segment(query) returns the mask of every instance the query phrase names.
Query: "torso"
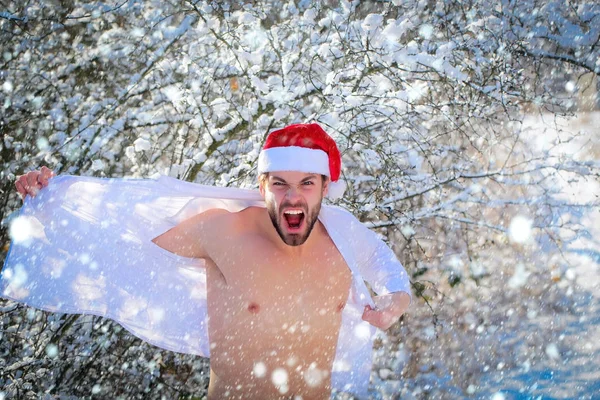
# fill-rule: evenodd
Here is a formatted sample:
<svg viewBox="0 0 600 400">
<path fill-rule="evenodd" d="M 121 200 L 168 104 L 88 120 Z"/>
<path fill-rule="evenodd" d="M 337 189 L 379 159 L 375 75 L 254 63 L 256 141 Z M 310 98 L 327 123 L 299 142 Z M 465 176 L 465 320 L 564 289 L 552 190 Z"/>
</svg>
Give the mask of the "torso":
<svg viewBox="0 0 600 400">
<path fill-rule="evenodd" d="M 228 240 L 211 244 L 209 251 L 212 260 L 207 260 L 208 323 L 211 352 L 211 380 L 208 398 L 287 399 L 300 395 L 304 399 L 328 399 L 331 391 L 330 378 L 341 321 L 341 314 L 348 297 L 351 281 L 351 272 L 321 224 L 317 223 L 311 235 L 318 235 L 318 244 L 300 256 L 293 257 L 281 251 L 258 230 L 255 221 L 266 216 L 266 210 L 258 208 L 250 208 L 224 218 L 237 218 Z"/>
</svg>

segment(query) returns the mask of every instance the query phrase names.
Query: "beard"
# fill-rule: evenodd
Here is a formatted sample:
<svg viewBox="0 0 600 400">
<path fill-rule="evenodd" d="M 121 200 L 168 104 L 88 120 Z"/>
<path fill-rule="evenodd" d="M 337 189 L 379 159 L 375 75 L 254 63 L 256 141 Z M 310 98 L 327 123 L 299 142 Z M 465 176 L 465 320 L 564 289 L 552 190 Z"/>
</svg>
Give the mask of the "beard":
<svg viewBox="0 0 600 400">
<path fill-rule="evenodd" d="M 279 209 L 284 209 L 288 207 L 302 209 L 304 213 L 304 220 L 305 226 L 304 233 L 286 233 L 284 229 L 283 225 L 288 223 L 282 213 L 278 214 L 276 207 L 274 206 L 272 202 L 267 202 L 267 210 L 272 223 L 283 242 L 290 246 L 298 246 L 304 244 L 308 238 L 316 222 L 317 222 L 321 207 L 321 201 L 311 210 L 308 209 L 308 205 L 302 201 L 295 204 L 283 201 Z"/>
</svg>

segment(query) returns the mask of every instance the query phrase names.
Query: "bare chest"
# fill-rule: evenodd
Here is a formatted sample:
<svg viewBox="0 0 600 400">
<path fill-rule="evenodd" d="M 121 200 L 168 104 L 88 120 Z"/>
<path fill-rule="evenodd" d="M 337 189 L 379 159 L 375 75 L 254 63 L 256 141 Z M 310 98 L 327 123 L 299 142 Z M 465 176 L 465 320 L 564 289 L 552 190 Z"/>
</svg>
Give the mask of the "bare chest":
<svg viewBox="0 0 600 400">
<path fill-rule="evenodd" d="M 311 251 L 298 256 L 285 255 L 273 250 L 268 244 L 260 240 L 248 240 L 233 246 L 237 249 L 213 260 L 222 274 L 219 289 L 234 313 L 241 312 L 256 316 L 263 314 L 272 315 L 271 319 L 280 321 L 318 319 L 334 312 L 339 312 L 344 307 L 349 291 L 351 280 L 351 273 L 343 258 L 333 243 L 328 243 Z"/>
<path fill-rule="evenodd" d="M 266 243 L 251 238 L 231 244 L 231 252 L 219 252 L 220 256 L 207 263 L 207 285 L 208 293 L 209 335 L 211 343 L 211 368 L 215 374 L 226 378 L 233 387 L 257 384 L 263 388 L 262 381 L 256 382 L 252 371 L 258 361 L 269 373 L 283 366 L 289 375 L 289 387 L 291 392 L 301 393 L 306 383 L 305 371 L 310 368 L 331 371 L 341 320 L 341 314 L 347 300 L 352 278 L 350 271 L 343 258 L 332 243 L 327 243 L 299 257 L 289 257 L 275 251 Z M 324 374 L 323 388 L 327 388 L 328 375 Z"/>
</svg>

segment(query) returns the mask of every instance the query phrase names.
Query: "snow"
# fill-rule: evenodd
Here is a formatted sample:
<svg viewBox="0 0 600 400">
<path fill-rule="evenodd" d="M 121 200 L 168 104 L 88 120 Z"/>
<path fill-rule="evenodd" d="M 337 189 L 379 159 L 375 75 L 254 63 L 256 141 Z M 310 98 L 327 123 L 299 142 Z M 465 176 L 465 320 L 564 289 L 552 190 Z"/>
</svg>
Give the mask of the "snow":
<svg viewBox="0 0 600 400">
<path fill-rule="evenodd" d="M 142 137 L 138 138 L 134 141 L 134 148 L 136 152 L 148 151 L 152 148 L 152 144 L 148 139 Z"/>
<path fill-rule="evenodd" d="M 273 116 L 274 120 L 279 121 L 288 116 L 289 115 L 289 111 L 285 109 L 281 108 L 277 108 L 273 114 Z"/>
<path fill-rule="evenodd" d="M 183 98 L 183 94 L 179 88 L 175 86 L 171 86 L 164 89 L 164 92 L 166 96 L 171 102 L 176 103 L 180 102 Z"/>
<path fill-rule="evenodd" d="M 38 237 L 43 237 L 42 229 L 38 221 L 26 216 L 18 216 L 11 221 L 9 228 L 9 235 L 12 241 L 18 244 L 23 245 L 27 245 L 31 238 Z"/>
<path fill-rule="evenodd" d="M 261 378 L 265 376 L 267 371 L 266 367 L 264 363 L 259 361 L 260 362 L 255 363 L 253 370 L 254 375 L 259 378 Z"/>
<path fill-rule="evenodd" d="M 526 269 L 525 265 L 522 263 L 518 263 L 515 268 L 514 272 L 512 276 L 508 282 L 509 287 L 514 288 L 512 289 L 517 289 L 524 286 L 527 282 L 530 274 Z"/>
<path fill-rule="evenodd" d="M 319 387 L 327 376 L 328 375 L 327 371 L 319 370 L 313 362 L 303 373 L 303 378 L 308 387 L 314 388 L 315 387 Z"/>
<path fill-rule="evenodd" d="M 304 19 L 309 22 L 314 22 L 315 18 L 316 18 L 317 14 L 314 8 L 309 8 L 304 12 L 303 17 Z"/>
<path fill-rule="evenodd" d="M 380 27 L 383 21 L 383 16 L 379 14 L 369 14 L 364 20 L 361 25 L 364 30 L 369 31 L 373 31 Z"/>
<path fill-rule="evenodd" d="M 428 24 L 424 24 L 419 27 L 419 35 L 424 38 L 424 39 L 429 40 L 433 37 L 434 29 L 432 25 Z"/>
<path fill-rule="evenodd" d="M 554 343 L 550 343 L 552 344 L 547 345 L 545 351 L 546 355 L 552 359 L 554 359 L 558 360 L 561 358 L 559 350 L 556 344 Z"/>
<path fill-rule="evenodd" d="M 238 24 L 247 24 L 249 25 L 255 22 L 256 20 L 256 18 L 251 13 L 247 12 L 241 12 L 238 18 Z"/>
<path fill-rule="evenodd" d="M 348 190 L 339 202 L 388 239 L 425 291 L 402 322 L 380 338 L 373 370 L 372 398 L 484 398 L 591 397 L 599 391 L 598 360 L 599 217 L 598 94 L 582 97 L 596 86 L 599 63 L 600 7 L 593 1 L 535 3 L 530 0 L 504 3 L 485 1 L 458 10 L 452 4 L 395 0 L 391 2 L 344 2 L 326 7 L 318 2 L 256 2 L 228 8 L 218 2 L 198 1 L 186 13 L 165 2 L 126 2 L 119 6 L 74 2 L 72 11 L 57 4 L 33 5 L 13 13 L 1 11 L 4 68 L 0 73 L 3 138 L 0 176 L 7 179 L 45 164 L 61 173 L 144 178 L 167 174 L 207 184 L 255 186 L 254 164 L 267 131 L 292 122 L 320 121 L 341 145 Z M 30 384 L 33 398 L 51 390 L 61 397 L 60 388 L 50 389 L 53 379 L 40 379 L 25 370 L 46 367 L 48 376 L 62 376 L 76 398 L 89 397 L 92 389 L 111 394 L 119 384 L 131 399 L 159 381 L 151 374 L 160 373 L 165 385 L 155 391 L 168 398 L 202 393 L 208 380 L 206 360 L 163 352 L 162 361 L 153 359 L 158 350 L 144 345 L 110 322 L 101 330 L 98 319 L 27 312 L 2 303 L 0 368 L 18 372 L 11 384 L 0 377 L 0 397 L 14 398 L 17 389 Z M 31 235 L 45 235 L 33 221 L 17 219 L 1 221 L 14 243 L 26 244 Z M 13 191 L 2 190 L 2 215 L 9 215 L 22 204 Z M 56 356 L 49 365 L 45 353 L 49 337 L 61 327 Z M 180 375 L 191 377 L 181 393 L 169 392 Z M 2 271 L 18 281 L 27 280 L 25 268 Z M 89 366 L 72 354 L 97 354 Z M 59 262 L 47 273 L 50 280 L 61 276 Z M 448 286 L 448 274 L 462 278 L 455 287 Z M 585 102 L 597 105 L 579 114 L 576 109 Z M 160 309 L 153 309 L 148 317 L 160 321 Z M 79 375 L 83 383 L 75 387 L 74 377 Z"/>
<path fill-rule="evenodd" d="M 532 235 L 532 221 L 528 218 L 524 216 L 518 215 L 511 219 L 509 227 L 509 236 L 511 240 L 516 243 L 525 243 L 531 239 Z"/>
<path fill-rule="evenodd" d="M 51 358 L 56 358 L 58 355 L 58 347 L 54 344 L 48 344 L 50 345 L 46 346 L 46 355 Z"/>
<path fill-rule="evenodd" d="M 287 393 L 289 389 L 288 385 L 288 372 L 283 368 L 276 368 L 272 373 L 271 378 L 272 382 L 278 389 L 281 394 Z"/>
<path fill-rule="evenodd" d="M 92 161 L 92 165 L 91 167 L 92 171 L 100 171 L 105 169 L 105 165 L 103 161 L 99 159 Z"/>
<path fill-rule="evenodd" d="M 2 85 L 2 89 L 4 92 L 8 94 L 12 93 L 14 86 L 11 81 L 5 81 Z"/>
<path fill-rule="evenodd" d="M 361 324 L 356 326 L 354 330 L 354 333 L 359 339 L 363 339 L 369 337 L 370 335 L 369 327 L 363 324 Z"/>
</svg>

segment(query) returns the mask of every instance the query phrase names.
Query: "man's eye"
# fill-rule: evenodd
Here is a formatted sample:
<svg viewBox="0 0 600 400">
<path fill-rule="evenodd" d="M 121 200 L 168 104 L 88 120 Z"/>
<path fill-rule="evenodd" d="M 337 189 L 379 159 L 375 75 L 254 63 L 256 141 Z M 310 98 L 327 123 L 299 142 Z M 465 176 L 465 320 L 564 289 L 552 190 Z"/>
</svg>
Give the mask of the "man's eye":
<svg viewBox="0 0 600 400">
<path fill-rule="evenodd" d="M 273 186 L 280 186 L 285 185 L 281 182 L 275 182 L 274 181 Z"/>
<path fill-rule="evenodd" d="M 312 181 L 308 181 L 304 182 L 304 185 L 312 185 L 315 183 Z"/>
</svg>

